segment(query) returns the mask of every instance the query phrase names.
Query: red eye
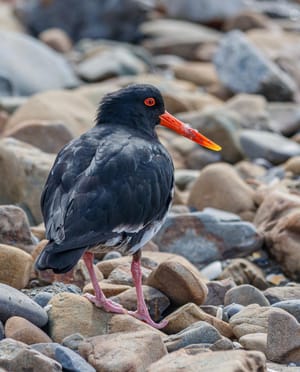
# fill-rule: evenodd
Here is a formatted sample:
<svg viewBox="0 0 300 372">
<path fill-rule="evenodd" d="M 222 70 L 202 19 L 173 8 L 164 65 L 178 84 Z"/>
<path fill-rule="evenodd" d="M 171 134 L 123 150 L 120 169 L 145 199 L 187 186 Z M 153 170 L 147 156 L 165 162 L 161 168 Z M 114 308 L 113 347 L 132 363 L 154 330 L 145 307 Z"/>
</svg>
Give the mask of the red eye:
<svg viewBox="0 0 300 372">
<path fill-rule="evenodd" d="M 156 103 L 155 99 L 151 97 L 148 97 L 150 98 L 146 98 L 144 101 L 144 103 L 146 106 L 150 106 L 150 107 L 155 105 Z"/>
</svg>

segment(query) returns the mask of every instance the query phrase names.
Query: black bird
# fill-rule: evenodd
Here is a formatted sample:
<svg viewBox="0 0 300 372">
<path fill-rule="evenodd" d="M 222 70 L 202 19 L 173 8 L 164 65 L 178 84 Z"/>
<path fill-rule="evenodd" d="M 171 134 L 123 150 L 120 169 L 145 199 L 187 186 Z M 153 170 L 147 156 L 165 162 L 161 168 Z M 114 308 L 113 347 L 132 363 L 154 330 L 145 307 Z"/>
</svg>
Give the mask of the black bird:
<svg viewBox="0 0 300 372">
<path fill-rule="evenodd" d="M 115 313 L 128 313 L 158 328 L 164 327 L 166 322 L 154 323 L 150 317 L 142 292 L 141 257 L 141 249 L 156 233 L 164 221 L 172 200 L 174 181 L 172 159 L 158 138 L 154 128 L 159 124 L 166 126 L 208 148 L 218 151 L 220 147 L 165 111 L 163 99 L 159 90 L 150 85 L 132 85 L 116 92 L 106 95 L 100 105 L 95 126 L 78 138 L 74 139 L 59 152 L 45 185 L 41 199 L 41 206 L 46 228 L 46 236 L 49 242 L 36 261 L 36 268 L 40 270 L 51 268 L 56 273 L 63 273 L 71 270 L 82 256 L 88 269 L 96 296 L 86 295 L 95 305 Z M 137 312 L 129 312 L 120 305 L 106 298 L 97 281 L 93 267 L 93 252 L 100 251 L 114 250 L 133 255 L 131 270 L 137 294 Z"/>
</svg>

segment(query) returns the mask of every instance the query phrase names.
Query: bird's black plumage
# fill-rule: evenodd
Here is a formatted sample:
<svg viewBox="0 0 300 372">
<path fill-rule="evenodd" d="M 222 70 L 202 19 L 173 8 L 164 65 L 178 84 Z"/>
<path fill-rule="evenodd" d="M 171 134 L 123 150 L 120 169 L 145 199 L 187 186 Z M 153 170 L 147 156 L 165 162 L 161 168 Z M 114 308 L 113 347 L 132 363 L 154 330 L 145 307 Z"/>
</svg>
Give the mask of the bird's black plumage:
<svg viewBox="0 0 300 372">
<path fill-rule="evenodd" d="M 154 129 L 159 122 L 159 117 L 164 111 L 163 100 L 160 93 L 156 88 L 146 85 L 130 86 L 105 97 L 98 113 L 96 126 L 64 147 L 58 155 L 46 182 L 41 201 L 41 206 L 46 227 L 46 237 L 50 241 L 37 260 L 36 267 L 41 270 L 51 268 L 56 272 L 65 272 L 71 269 L 87 249 L 119 249 L 125 252 L 134 253 L 151 238 L 158 229 L 168 210 L 172 198 L 173 180 L 173 166 L 171 158 L 158 139 Z M 152 107 L 145 106 L 144 100 L 149 97 L 155 98 L 157 104 Z"/>
</svg>

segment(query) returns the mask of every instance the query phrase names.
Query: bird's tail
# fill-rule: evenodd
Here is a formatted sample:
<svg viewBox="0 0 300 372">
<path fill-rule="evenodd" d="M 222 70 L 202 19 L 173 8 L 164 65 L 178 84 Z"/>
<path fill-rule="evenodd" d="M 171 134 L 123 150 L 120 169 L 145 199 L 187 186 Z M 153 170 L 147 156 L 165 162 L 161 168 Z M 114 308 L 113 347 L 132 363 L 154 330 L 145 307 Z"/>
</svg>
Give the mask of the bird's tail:
<svg viewBox="0 0 300 372">
<path fill-rule="evenodd" d="M 71 270 L 77 263 L 84 252 L 85 248 L 79 248 L 63 251 L 58 251 L 58 245 L 50 241 L 37 258 L 35 264 L 35 269 L 40 270 L 52 269 L 54 273 L 65 273 Z"/>
</svg>

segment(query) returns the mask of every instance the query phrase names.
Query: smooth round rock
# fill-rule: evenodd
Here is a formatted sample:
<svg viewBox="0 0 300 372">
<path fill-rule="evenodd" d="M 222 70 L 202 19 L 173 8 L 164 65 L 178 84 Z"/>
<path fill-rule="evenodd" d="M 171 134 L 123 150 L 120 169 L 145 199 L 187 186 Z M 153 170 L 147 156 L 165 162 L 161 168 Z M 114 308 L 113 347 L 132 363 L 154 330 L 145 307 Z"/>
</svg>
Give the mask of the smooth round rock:
<svg viewBox="0 0 300 372">
<path fill-rule="evenodd" d="M 45 307 L 52 298 L 54 294 L 47 292 L 41 292 L 34 296 L 33 300 L 42 307 Z"/>
<path fill-rule="evenodd" d="M 45 325 L 48 320 L 48 316 L 46 311 L 40 306 L 23 293 L 14 288 L 4 284 L 0 283 L 0 320 L 5 322 L 9 318 L 13 316 L 19 316 L 24 318 L 36 325 L 36 326 L 41 327 Z"/>
<path fill-rule="evenodd" d="M 224 299 L 224 305 L 226 306 L 235 303 L 245 306 L 252 304 L 257 304 L 261 306 L 269 306 L 270 304 L 269 302 L 262 292 L 255 287 L 247 284 L 241 285 L 233 288 L 226 292 Z"/>
<path fill-rule="evenodd" d="M 295 299 L 293 300 L 288 300 L 277 302 L 271 305 L 273 306 L 271 307 L 280 308 L 286 311 L 295 317 L 300 324 L 300 299 Z"/>
<path fill-rule="evenodd" d="M 25 343 L 28 345 L 44 342 L 52 342 L 49 336 L 39 328 L 32 323 L 25 319 L 17 316 L 13 316 L 6 321 L 5 326 L 5 334 L 7 338 L 11 338 Z"/>
</svg>

